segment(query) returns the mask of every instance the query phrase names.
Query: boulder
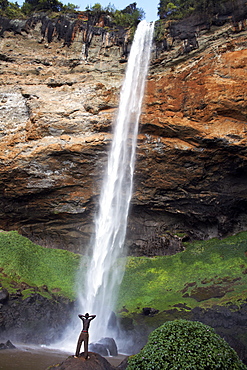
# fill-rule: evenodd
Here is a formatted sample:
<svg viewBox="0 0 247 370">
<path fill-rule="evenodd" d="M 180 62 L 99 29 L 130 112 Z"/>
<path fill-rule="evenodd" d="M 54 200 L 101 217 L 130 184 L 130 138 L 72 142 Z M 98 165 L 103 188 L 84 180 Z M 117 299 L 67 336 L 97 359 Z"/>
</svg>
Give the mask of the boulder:
<svg viewBox="0 0 247 370">
<path fill-rule="evenodd" d="M 92 343 L 89 345 L 89 349 L 94 352 L 101 355 L 102 356 L 108 356 L 109 354 L 108 350 L 107 349 L 103 344 L 97 343 Z"/>
<path fill-rule="evenodd" d="M 118 354 L 118 351 L 116 343 L 114 339 L 112 338 L 107 337 L 100 339 L 100 341 L 98 343 L 103 345 L 107 350 L 108 351 L 108 355 L 115 356 L 119 355 Z"/>
<path fill-rule="evenodd" d="M 54 365 L 49 367 L 47 370 L 113 370 L 115 369 L 107 360 L 97 353 L 89 352 L 89 358 L 85 359 L 81 353 L 77 359 L 73 356 L 68 357 L 66 360 L 59 364 Z"/>
<path fill-rule="evenodd" d="M 0 304 L 1 304 L 5 303 L 8 299 L 9 298 L 9 294 L 7 290 L 8 289 L 2 288 L 0 286 Z"/>
<path fill-rule="evenodd" d="M 160 311 L 150 307 L 144 307 L 142 310 L 143 315 L 148 316 L 153 316 L 159 312 Z"/>
<path fill-rule="evenodd" d="M 14 349 L 16 348 L 9 339 L 6 343 L 0 343 L 0 350 L 10 349 Z"/>
<path fill-rule="evenodd" d="M 105 337 L 106 338 L 101 338 L 98 342 L 92 343 L 89 344 L 89 348 L 90 350 L 99 354 L 103 356 L 116 356 L 118 355 L 118 351 L 116 343 L 114 339 L 113 338 Z"/>
</svg>

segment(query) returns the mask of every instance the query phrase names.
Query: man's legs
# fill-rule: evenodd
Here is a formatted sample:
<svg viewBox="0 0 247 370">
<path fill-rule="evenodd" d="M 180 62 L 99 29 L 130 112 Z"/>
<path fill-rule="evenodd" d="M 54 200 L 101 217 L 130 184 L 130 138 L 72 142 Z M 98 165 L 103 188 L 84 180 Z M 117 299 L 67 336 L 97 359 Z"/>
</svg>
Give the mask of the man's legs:
<svg viewBox="0 0 247 370">
<path fill-rule="evenodd" d="M 78 339 L 77 345 L 76 352 L 75 356 L 78 357 L 79 355 L 81 346 L 83 339 L 82 333 L 81 333 Z"/>
<path fill-rule="evenodd" d="M 82 332 L 79 337 L 77 345 L 75 357 L 78 357 L 80 353 L 80 349 L 83 341 L 84 341 L 84 358 L 86 359 L 88 356 L 88 340 L 89 336 L 88 333 L 84 333 Z"/>
<path fill-rule="evenodd" d="M 88 357 L 88 340 L 89 336 L 87 333 L 84 338 L 84 356 L 86 360 Z"/>
</svg>

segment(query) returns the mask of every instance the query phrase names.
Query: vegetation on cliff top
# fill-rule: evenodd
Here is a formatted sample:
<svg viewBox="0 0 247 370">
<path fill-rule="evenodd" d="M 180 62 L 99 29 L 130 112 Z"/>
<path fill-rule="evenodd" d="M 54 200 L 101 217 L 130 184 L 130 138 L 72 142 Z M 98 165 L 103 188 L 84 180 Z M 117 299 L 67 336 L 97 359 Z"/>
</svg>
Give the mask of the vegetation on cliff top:
<svg viewBox="0 0 247 370">
<path fill-rule="evenodd" d="M 167 310 L 183 302 L 184 307 L 193 308 L 197 306 L 208 308 L 216 304 L 225 304 L 232 302 L 239 304 L 247 298 L 247 232 L 243 232 L 222 240 L 214 239 L 206 241 L 199 241 L 186 245 L 186 250 L 175 255 L 151 258 L 145 257 L 128 257 L 125 275 L 121 284 L 117 308 L 119 312 L 123 311 L 123 316 L 134 313 L 141 313 L 143 307 L 152 307 L 158 310 Z M 71 299 L 75 298 L 75 279 L 80 263 L 80 256 L 64 250 L 46 248 L 36 245 L 16 232 L 0 232 L 0 271 L 1 285 L 12 293 L 21 288 L 23 297 L 31 293 L 36 289 L 39 293 L 50 297 L 54 294 L 59 294 Z M 86 265 L 86 259 L 82 267 Z"/>
<path fill-rule="evenodd" d="M 13 2 L 6 0 L 0 0 L 0 16 L 4 16 L 11 19 L 20 18 L 24 18 L 34 12 L 42 11 L 43 12 L 64 12 L 62 13 L 71 12 L 75 12 L 78 8 L 77 6 L 71 3 L 64 5 L 58 0 L 25 0 L 21 7 L 17 2 Z"/>
<path fill-rule="evenodd" d="M 244 1 L 218 0 L 197 0 L 196 2 L 193 0 L 160 0 L 157 9 L 157 15 L 159 15 L 160 19 L 181 19 L 195 12 L 208 15 L 217 14 L 231 10 L 232 12 L 235 7 L 244 7 Z M 64 13 L 69 12 L 76 12 L 79 8 L 79 6 L 72 3 L 64 4 L 58 0 L 25 0 L 20 7 L 17 2 L 12 2 L 8 0 L 0 0 L 0 15 L 6 16 L 11 18 L 20 17 L 31 14 L 33 12 L 60 12 Z M 99 2 L 92 5 L 86 6 L 85 10 L 93 14 L 103 14 L 110 15 L 118 25 L 122 25 L 124 27 L 135 25 L 142 19 L 143 19 L 145 14 L 143 9 L 137 7 L 137 3 L 133 2 L 123 9 L 119 10 L 115 8 L 114 4 L 109 3 L 109 6 L 103 7 Z"/>
<path fill-rule="evenodd" d="M 208 16 L 208 22 L 210 19 L 214 14 L 218 16 L 222 14 L 228 15 L 236 10 L 240 12 L 246 7 L 246 2 L 243 0 L 187 0 L 160 0 L 158 8 L 158 14 L 160 17 L 160 19 L 181 19 L 190 15 L 193 13 L 196 13 Z"/>
<path fill-rule="evenodd" d="M 171 322 L 167 322 L 155 330 L 150 334 L 148 342 L 139 353 L 129 358 L 127 370 L 156 370 L 195 369 L 202 370 L 206 369 L 237 370 L 243 370 L 247 368 L 239 359 L 237 354 L 228 344 L 225 340 L 215 333 L 214 329 L 199 322 L 194 322 L 183 320 L 176 320 Z"/>
<path fill-rule="evenodd" d="M 65 5 L 59 0 L 25 0 L 20 7 L 17 2 L 11 2 L 7 0 L 0 0 L 0 16 L 4 16 L 10 18 L 24 18 L 36 12 L 42 12 L 59 14 L 64 13 L 77 13 L 79 6 L 72 3 L 69 3 Z M 110 4 L 106 7 L 102 7 L 100 3 L 96 3 L 92 6 L 87 6 L 84 12 L 88 14 L 91 18 L 95 18 L 97 22 L 101 16 L 110 16 L 113 23 L 117 25 L 125 28 L 132 27 L 136 27 L 139 22 L 143 19 L 145 14 L 142 8 L 138 8 L 135 2 L 128 5 L 128 6 L 121 10 L 116 9 L 115 6 Z"/>
</svg>

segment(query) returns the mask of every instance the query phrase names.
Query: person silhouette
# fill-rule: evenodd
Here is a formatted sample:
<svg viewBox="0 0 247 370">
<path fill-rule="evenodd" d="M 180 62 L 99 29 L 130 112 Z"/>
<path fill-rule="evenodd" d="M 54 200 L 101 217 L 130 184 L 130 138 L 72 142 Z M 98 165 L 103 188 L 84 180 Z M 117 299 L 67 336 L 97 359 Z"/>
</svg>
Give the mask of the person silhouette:
<svg viewBox="0 0 247 370">
<path fill-rule="evenodd" d="M 86 315 L 78 315 L 78 316 L 83 322 L 83 328 L 78 339 L 76 351 L 74 358 L 75 357 L 76 359 L 79 355 L 82 342 L 84 342 L 84 358 L 87 359 L 88 357 L 88 344 L 89 336 L 88 332 L 90 324 L 90 322 L 97 316 L 95 315 L 89 315 L 89 313 L 84 314 Z"/>
</svg>

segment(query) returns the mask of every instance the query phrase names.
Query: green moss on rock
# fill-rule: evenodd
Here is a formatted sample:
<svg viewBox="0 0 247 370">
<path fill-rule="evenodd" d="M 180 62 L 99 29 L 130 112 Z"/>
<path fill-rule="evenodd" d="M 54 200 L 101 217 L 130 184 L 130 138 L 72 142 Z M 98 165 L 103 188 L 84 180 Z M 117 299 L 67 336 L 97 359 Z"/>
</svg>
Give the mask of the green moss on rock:
<svg viewBox="0 0 247 370">
<path fill-rule="evenodd" d="M 140 313 L 143 307 L 152 307 L 161 311 L 170 309 L 182 303 L 189 308 L 193 308 L 197 306 L 208 308 L 216 304 L 225 304 L 230 301 L 233 302 L 238 302 L 247 298 L 247 258 L 246 254 L 247 248 L 247 232 L 242 232 L 237 235 L 226 238 L 222 240 L 217 239 L 213 239 L 206 241 L 198 241 L 190 244 L 186 243 L 186 250 L 175 255 L 149 258 L 147 257 L 129 257 L 127 263 L 125 275 L 120 290 L 118 305 L 119 313 L 124 306 L 124 316 L 128 315 L 128 312 L 133 313 Z"/>
<path fill-rule="evenodd" d="M 80 256 L 65 250 L 44 248 L 31 242 L 30 240 L 20 235 L 16 232 L 0 232 L 0 269 L 1 283 L 10 293 L 14 293 L 18 290 L 22 290 L 24 299 L 30 294 L 35 291 L 44 296 L 48 297 L 53 292 L 71 299 L 75 299 L 75 277 L 79 266 Z M 37 288 L 34 291 L 33 287 Z"/>
<path fill-rule="evenodd" d="M 142 312 L 143 307 L 152 307 L 161 312 L 174 310 L 183 312 L 195 307 L 209 308 L 216 304 L 222 305 L 232 302 L 238 305 L 247 298 L 247 231 L 222 240 L 214 239 L 206 241 L 198 241 L 191 244 L 186 243 L 186 250 L 175 255 L 149 258 L 150 257 L 128 257 L 125 274 L 120 289 L 117 309 L 123 317 L 133 316 Z M 75 282 L 80 262 L 80 256 L 65 250 L 45 248 L 34 244 L 28 239 L 14 232 L 0 232 L 0 274 L 2 286 L 8 289 L 9 293 L 13 294 L 18 290 L 24 291 L 25 297 L 35 292 L 47 297 L 53 294 L 67 297 L 71 299 L 75 299 Z M 81 269 L 85 269 L 86 259 Z"/>
</svg>

